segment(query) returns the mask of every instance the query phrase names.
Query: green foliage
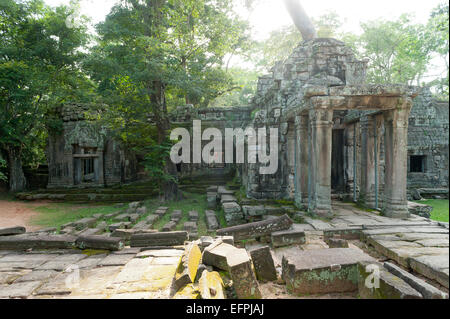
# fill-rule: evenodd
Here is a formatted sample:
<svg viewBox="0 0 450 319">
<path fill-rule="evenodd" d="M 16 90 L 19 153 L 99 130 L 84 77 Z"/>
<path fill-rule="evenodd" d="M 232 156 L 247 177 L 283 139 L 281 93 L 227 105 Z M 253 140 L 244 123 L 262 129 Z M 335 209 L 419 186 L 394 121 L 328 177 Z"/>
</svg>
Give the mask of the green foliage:
<svg viewBox="0 0 450 319">
<path fill-rule="evenodd" d="M 0 4 L 0 31 L 2 35 L 0 42 L 0 147 L 6 154 L 14 148 L 25 164 L 35 164 L 44 160 L 43 146 L 46 136 L 46 115 L 53 108 L 68 100 L 72 100 L 84 93 L 84 88 L 89 88 L 89 82 L 77 67 L 77 63 L 83 55 L 79 49 L 87 43 L 88 39 L 84 24 L 78 27 L 68 28 L 65 23 L 66 19 L 72 12 L 67 6 L 62 6 L 52 9 L 44 5 L 43 0 L 29 0 L 23 1 L 3 0 Z"/>
<path fill-rule="evenodd" d="M 5 181 L 7 180 L 6 176 L 4 172 L 2 172 L 6 167 L 6 162 L 5 160 L 1 158 L 1 154 L 0 156 L 0 181 Z"/>
</svg>

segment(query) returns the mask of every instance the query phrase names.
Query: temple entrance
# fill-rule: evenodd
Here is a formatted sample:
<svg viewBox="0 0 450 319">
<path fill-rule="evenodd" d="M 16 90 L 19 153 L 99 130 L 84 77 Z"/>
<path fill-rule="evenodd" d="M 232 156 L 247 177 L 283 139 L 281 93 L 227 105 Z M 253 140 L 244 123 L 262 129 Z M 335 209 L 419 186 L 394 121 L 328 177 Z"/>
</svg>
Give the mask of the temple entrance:
<svg viewBox="0 0 450 319">
<path fill-rule="evenodd" d="M 95 148 L 79 147 L 78 145 L 74 145 L 73 153 L 74 183 L 76 185 L 93 183 L 97 183 L 99 179 L 99 170 L 97 149 Z"/>
<path fill-rule="evenodd" d="M 332 151 L 331 174 L 331 184 L 332 192 L 341 192 L 345 190 L 345 182 L 344 178 L 345 174 L 344 169 L 344 129 L 336 129 L 332 131 Z"/>
</svg>

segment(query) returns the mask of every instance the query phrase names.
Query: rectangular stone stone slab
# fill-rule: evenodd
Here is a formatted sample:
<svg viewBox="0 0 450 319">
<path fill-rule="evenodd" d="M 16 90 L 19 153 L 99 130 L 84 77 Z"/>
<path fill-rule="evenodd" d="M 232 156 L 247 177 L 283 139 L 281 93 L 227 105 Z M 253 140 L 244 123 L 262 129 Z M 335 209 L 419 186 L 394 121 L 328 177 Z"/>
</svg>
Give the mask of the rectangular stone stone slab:
<svg viewBox="0 0 450 319">
<path fill-rule="evenodd" d="M 98 265 L 101 266 L 120 266 L 124 265 L 134 258 L 134 255 L 130 254 L 111 254 L 100 261 L 99 261 Z"/>
<path fill-rule="evenodd" d="M 26 298 L 32 295 L 33 291 L 37 289 L 42 283 L 39 281 L 29 281 L 31 282 L 26 282 L 14 283 L 10 285 L 0 285 L 0 298 Z"/>
<path fill-rule="evenodd" d="M 236 293 L 238 299 L 259 299 L 262 297 L 260 292 L 259 285 L 254 272 L 252 268 L 252 263 L 245 249 L 238 249 L 233 253 L 227 255 L 227 261 L 231 278 L 233 282 L 233 286 Z"/>
<path fill-rule="evenodd" d="M 163 246 L 170 246 L 183 245 L 185 240 L 187 240 L 187 231 L 177 231 L 173 232 L 160 232 L 154 233 L 136 234 L 132 234 L 130 242 L 131 247 L 140 247 Z"/>
<path fill-rule="evenodd" d="M 361 261 L 376 262 L 373 258 L 359 250 L 348 248 L 331 248 L 329 249 L 319 249 L 303 251 L 299 249 L 296 253 L 292 253 L 283 256 L 282 265 L 282 278 L 286 281 L 286 285 L 289 292 L 296 295 L 328 293 L 349 292 L 358 290 L 358 273 L 357 264 Z"/>
<path fill-rule="evenodd" d="M 210 210 L 206 210 L 205 213 L 207 227 L 209 231 L 216 230 L 219 228 L 219 225 L 217 217 L 214 211 Z"/>
<path fill-rule="evenodd" d="M 39 270 L 52 270 L 61 271 L 65 270 L 68 266 L 72 265 L 76 265 L 79 261 L 86 258 L 87 256 L 83 254 L 65 254 L 57 256 L 56 256 L 47 262 L 36 268 L 34 269 Z"/>
<path fill-rule="evenodd" d="M 236 202 L 237 200 L 235 196 L 226 194 L 222 194 L 224 195 L 221 195 L 221 204 L 229 202 Z"/>
<path fill-rule="evenodd" d="M 220 269 L 227 271 L 229 270 L 227 260 L 227 255 L 236 253 L 237 248 L 229 244 L 224 243 L 219 240 L 210 245 L 204 249 L 203 253 L 202 262 L 203 264 L 213 266 Z"/>
<path fill-rule="evenodd" d="M 183 228 L 185 231 L 192 232 L 196 232 L 197 230 L 197 226 L 196 222 L 185 222 L 183 226 Z"/>
<path fill-rule="evenodd" d="M 56 276 L 60 272 L 53 270 L 33 270 L 33 271 L 19 278 L 15 281 L 16 283 L 20 282 L 37 281 L 43 281 L 47 280 Z"/>
<path fill-rule="evenodd" d="M 26 231 L 25 227 L 19 226 L 15 226 L 17 227 L 1 228 L 0 229 L 0 236 L 5 236 L 22 234 L 26 232 Z"/>
<path fill-rule="evenodd" d="M 292 220 L 286 215 L 281 216 L 276 219 L 268 220 L 230 227 L 217 230 L 217 235 L 221 236 L 226 235 L 233 236 L 235 240 L 249 239 L 262 236 L 269 235 L 273 232 L 289 229 L 292 225 Z"/>
<path fill-rule="evenodd" d="M 0 238 L 0 249 L 16 250 L 37 249 L 50 249 L 71 248 L 73 247 L 76 239 L 76 237 L 67 235 L 51 235 L 41 234 L 30 236 L 23 234 L 24 235 L 2 236 Z"/>
<path fill-rule="evenodd" d="M 385 261 L 384 266 L 389 272 L 403 280 L 420 293 L 426 299 L 448 299 L 448 294 L 443 292 L 440 290 L 429 284 L 423 280 L 415 276 L 395 265 Z"/>
<path fill-rule="evenodd" d="M 146 221 L 148 225 L 153 226 L 155 222 L 159 219 L 159 216 L 155 215 L 151 215 L 149 216 L 144 220 Z"/>
<path fill-rule="evenodd" d="M 77 238 L 76 243 L 77 247 L 81 249 L 90 249 L 109 250 L 114 251 L 123 249 L 124 245 L 122 238 L 114 237 L 110 237 L 99 235 L 93 235 L 91 236 L 81 236 Z"/>
<path fill-rule="evenodd" d="M 423 299 L 422 295 L 402 279 L 392 274 L 384 269 L 383 266 L 377 263 L 361 262 L 358 265 L 359 281 L 358 279 L 359 296 L 363 299 Z M 365 281 L 368 280 L 373 283 L 368 276 L 373 274 L 373 271 L 366 271 L 366 267 L 371 264 L 379 267 L 379 287 L 368 288 Z"/>
<path fill-rule="evenodd" d="M 172 220 L 171 221 L 165 224 L 162 229 L 163 232 L 169 232 L 175 230 L 177 223 L 176 221 Z"/>
<path fill-rule="evenodd" d="M 275 247 L 280 247 L 287 246 L 295 244 L 304 244 L 306 241 L 305 233 L 304 231 L 294 230 L 287 230 L 283 231 L 274 232 L 271 234 L 271 238 L 272 246 Z"/>
<path fill-rule="evenodd" d="M 257 279 L 261 281 L 273 281 L 277 280 L 277 274 L 275 266 L 272 255 L 270 251 L 270 247 L 266 246 L 253 249 L 249 252 L 254 266 Z"/>
<path fill-rule="evenodd" d="M 198 220 L 198 212 L 196 211 L 190 211 L 189 214 L 189 220 L 195 222 L 199 221 Z"/>
<path fill-rule="evenodd" d="M 74 227 L 78 230 L 82 230 L 82 229 L 94 227 L 97 221 L 97 219 L 92 217 L 93 218 L 84 218 L 73 223 L 73 227 Z"/>
<path fill-rule="evenodd" d="M 447 288 L 449 288 L 449 255 L 447 254 L 445 255 L 425 256 L 411 257 L 410 260 L 410 267 L 417 272 L 426 277 L 430 279 L 435 280 L 442 285 Z"/>
</svg>

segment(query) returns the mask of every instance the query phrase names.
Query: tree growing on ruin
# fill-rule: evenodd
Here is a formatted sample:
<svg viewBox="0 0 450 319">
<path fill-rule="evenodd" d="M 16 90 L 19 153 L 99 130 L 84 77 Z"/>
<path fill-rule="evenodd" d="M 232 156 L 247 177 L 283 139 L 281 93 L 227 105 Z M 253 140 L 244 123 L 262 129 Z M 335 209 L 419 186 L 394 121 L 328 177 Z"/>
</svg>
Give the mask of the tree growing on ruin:
<svg viewBox="0 0 450 319">
<path fill-rule="evenodd" d="M 178 105 L 187 103 L 199 106 L 207 106 L 210 100 L 232 88 L 232 80 L 223 68 L 225 55 L 241 45 L 247 38 L 245 24 L 234 13 L 230 2 L 226 0 L 163 0 L 151 1 L 123 0 L 111 10 L 105 21 L 97 26 L 99 45 L 93 49 L 91 57 L 85 62 L 92 76 L 99 83 L 99 91 L 109 106 L 110 117 L 115 123 L 116 132 L 133 144 L 148 161 L 147 168 L 161 185 L 162 194 L 165 200 L 178 199 L 180 194 L 176 182 L 176 167 L 168 157 L 168 134 L 171 128 L 167 110 Z M 156 130 L 150 129 L 153 124 Z"/>
</svg>

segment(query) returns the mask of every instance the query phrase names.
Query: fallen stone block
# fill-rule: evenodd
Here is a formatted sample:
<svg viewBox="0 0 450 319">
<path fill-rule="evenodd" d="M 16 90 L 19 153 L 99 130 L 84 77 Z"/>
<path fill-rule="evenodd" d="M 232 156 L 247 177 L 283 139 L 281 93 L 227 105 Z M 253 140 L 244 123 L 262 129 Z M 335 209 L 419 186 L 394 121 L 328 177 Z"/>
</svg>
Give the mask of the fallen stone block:
<svg viewBox="0 0 450 319">
<path fill-rule="evenodd" d="M 115 231 L 111 233 L 111 236 L 114 237 L 122 238 L 124 241 L 128 241 L 130 240 L 132 235 L 134 234 L 141 233 L 153 233 L 158 231 L 156 230 L 152 230 L 134 229 L 116 229 Z"/>
<path fill-rule="evenodd" d="M 193 222 L 197 222 L 199 217 L 198 217 L 199 215 L 197 211 L 189 211 L 189 220 Z"/>
<path fill-rule="evenodd" d="M 131 208 L 135 208 L 135 209 L 143 205 L 143 203 L 138 201 L 134 202 L 129 203 L 128 207 Z"/>
<path fill-rule="evenodd" d="M 349 248 L 349 245 L 347 240 L 336 238 L 326 238 L 325 241 L 330 248 Z"/>
<path fill-rule="evenodd" d="M 24 234 L 21 235 L 3 236 L 0 237 L 0 249 L 11 250 L 17 250 L 38 249 L 58 249 L 73 248 L 76 238 L 76 237 L 68 235 L 53 235 L 39 234 L 31 236 Z"/>
<path fill-rule="evenodd" d="M 174 231 L 176 227 L 177 223 L 178 222 L 176 222 L 172 220 L 172 221 L 169 222 L 164 225 L 162 229 L 163 232 L 167 232 Z"/>
<path fill-rule="evenodd" d="M 214 240 L 211 236 L 202 236 L 201 238 L 200 236 L 199 246 L 202 251 L 207 247 L 213 244 Z"/>
<path fill-rule="evenodd" d="M 429 218 L 431 217 L 431 213 L 433 209 L 433 207 L 428 205 L 408 201 L 408 203 L 407 205 L 409 213 L 412 214 L 420 216 L 425 218 Z"/>
<path fill-rule="evenodd" d="M 223 242 L 224 243 L 234 246 L 234 237 L 232 236 L 216 236 L 217 240 L 219 240 Z"/>
<path fill-rule="evenodd" d="M 227 261 L 227 255 L 230 254 L 236 253 L 237 248 L 231 245 L 224 243 L 220 240 L 217 240 L 211 245 L 205 248 L 203 252 L 202 262 L 203 264 L 212 266 L 222 270 L 228 271 L 229 269 Z"/>
<path fill-rule="evenodd" d="M 373 258 L 359 250 L 348 248 L 329 248 L 331 249 L 298 250 L 298 252 L 283 256 L 282 265 L 282 277 L 286 283 L 286 286 L 289 292 L 296 295 L 329 293 L 352 292 L 358 290 L 358 276 L 359 276 L 357 264 L 361 261 L 376 262 Z"/>
<path fill-rule="evenodd" d="M 234 289 L 239 300 L 240 299 L 260 299 L 262 296 L 259 287 L 259 285 L 252 267 L 251 259 L 249 257 L 245 249 L 239 249 L 235 248 L 235 252 L 228 254 L 227 259 L 227 263 L 229 268 L 229 272 L 232 280 Z"/>
<path fill-rule="evenodd" d="M 0 236 L 5 236 L 22 234 L 26 232 L 26 231 L 25 227 L 19 226 L 15 226 L 17 227 L 0 228 Z"/>
<path fill-rule="evenodd" d="M 155 215 L 159 217 L 157 218 L 160 218 L 166 214 L 166 210 L 159 210 L 159 209 L 155 211 Z"/>
<path fill-rule="evenodd" d="M 197 244 L 191 243 L 186 249 L 181 258 L 175 275 L 174 286 L 175 290 L 177 291 L 186 285 L 194 282 L 197 274 L 198 268 L 201 262 L 202 254 Z"/>
<path fill-rule="evenodd" d="M 130 214 L 129 217 L 129 221 L 132 223 L 136 222 L 140 217 L 140 215 L 136 213 L 134 214 Z"/>
<path fill-rule="evenodd" d="M 234 237 L 234 240 L 239 240 L 252 238 L 264 236 L 269 235 L 274 232 L 289 229 L 292 225 L 292 220 L 286 215 L 281 216 L 276 219 L 267 220 L 230 227 L 217 230 L 217 235 L 229 235 Z"/>
<path fill-rule="evenodd" d="M 133 226 L 133 229 L 146 229 L 150 226 L 146 223 L 148 222 L 144 220 L 139 222 Z"/>
<path fill-rule="evenodd" d="M 449 261 L 448 248 L 446 248 L 446 254 L 441 254 L 432 256 L 430 255 L 426 255 L 409 258 L 410 267 L 417 272 L 428 278 L 436 281 L 448 289 L 449 287 Z"/>
<path fill-rule="evenodd" d="M 210 209 L 216 209 L 217 207 L 217 193 L 207 193 L 207 208 Z"/>
<path fill-rule="evenodd" d="M 219 223 L 216 215 L 214 211 L 208 210 L 205 211 L 206 222 L 208 230 L 209 231 L 217 230 L 219 227 Z"/>
<path fill-rule="evenodd" d="M 159 216 L 157 215 L 151 215 L 147 217 L 145 221 L 146 221 L 148 225 L 153 226 L 155 223 L 159 218 Z"/>
<path fill-rule="evenodd" d="M 185 222 L 183 226 L 183 229 L 188 232 L 196 232 L 197 230 L 197 224 L 194 222 Z"/>
<path fill-rule="evenodd" d="M 272 255 L 270 251 L 270 247 L 265 246 L 259 248 L 253 249 L 249 252 L 254 266 L 257 279 L 261 281 L 273 281 L 277 280 L 277 275 L 275 266 Z"/>
<path fill-rule="evenodd" d="M 66 235 L 73 234 L 76 232 L 77 232 L 75 228 L 70 226 L 68 227 L 62 228 L 59 233 L 62 235 Z"/>
<path fill-rule="evenodd" d="M 410 285 L 413 288 L 419 292 L 426 299 L 448 299 L 449 295 L 429 284 L 423 280 L 415 276 L 395 265 L 386 261 L 384 264 L 384 268 L 394 275 L 400 278 Z"/>
<path fill-rule="evenodd" d="M 242 210 L 243 210 L 245 216 L 248 217 L 262 216 L 266 214 L 266 211 L 264 206 L 262 205 L 258 206 L 242 206 Z"/>
<path fill-rule="evenodd" d="M 93 218 L 84 218 L 73 223 L 73 227 L 77 228 L 75 229 L 78 230 L 82 230 L 86 228 L 90 228 L 95 227 L 96 223 L 97 223 L 97 219 L 92 217 Z"/>
<path fill-rule="evenodd" d="M 187 237 L 187 232 L 183 231 L 177 231 L 173 232 L 162 232 L 150 233 L 132 234 L 130 241 L 130 247 L 140 247 L 163 246 L 172 246 L 183 245 Z"/>
<path fill-rule="evenodd" d="M 117 223 L 109 225 L 108 228 L 110 232 L 114 232 L 117 229 L 123 228 L 125 227 L 123 222 L 119 223 Z"/>
<path fill-rule="evenodd" d="M 228 224 L 236 224 L 243 220 L 244 219 L 244 215 L 242 211 L 241 212 L 241 207 L 235 202 L 225 202 L 227 203 L 223 203 L 222 207 L 223 207 L 225 218 Z"/>
<path fill-rule="evenodd" d="M 86 229 L 80 232 L 78 235 L 79 237 L 80 235 L 85 236 L 96 235 L 102 233 L 102 230 L 97 228 L 88 228 L 90 229 Z"/>
<path fill-rule="evenodd" d="M 337 236 L 339 236 L 339 238 L 350 240 L 356 239 L 360 239 L 363 229 L 362 225 L 358 227 L 338 228 L 331 229 L 327 229 L 323 230 L 324 236 L 325 238 L 329 238 Z"/>
<path fill-rule="evenodd" d="M 174 210 L 171 215 L 171 221 L 178 222 L 182 217 L 182 211 L 180 210 Z"/>
<path fill-rule="evenodd" d="M 224 186 L 219 186 L 217 190 L 217 192 L 219 195 L 220 196 L 224 194 L 233 195 L 234 193 L 235 192 L 231 190 L 227 190 Z"/>
<path fill-rule="evenodd" d="M 282 230 L 284 231 L 279 231 L 271 233 L 271 242 L 273 247 L 280 247 L 298 244 L 298 245 L 303 244 L 306 242 L 305 232 L 304 231 L 296 230 Z"/>
<path fill-rule="evenodd" d="M 115 251 L 123 249 L 124 245 L 122 238 L 114 237 L 110 237 L 98 235 L 93 235 L 91 236 L 81 236 L 77 238 L 76 243 L 77 247 L 81 249 L 91 249 L 106 250 Z"/>
<path fill-rule="evenodd" d="M 141 215 L 143 215 L 147 213 L 147 208 L 145 207 L 140 207 L 136 209 L 136 214 Z"/>
<path fill-rule="evenodd" d="M 222 278 L 218 272 L 212 272 L 205 269 L 202 273 L 199 282 L 199 286 L 200 292 L 202 299 L 225 299 L 224 288 L 224 284 Z"/>
<path fill-rule="evenodd" d="M 235 196 L 226 194 L 222 194 L 224 195 L 221 195 L 221 201 L 220 199 L 221 204 L 223 204 L 229 202 L 236 202 L 237 200 Z"/>
<path fill-rule="evenodd" d="M 359 262 L 358 265 L 359 281 L 358 279 L 359 296 L 363 299 L 423 299 L 422 295 L 403 280 L 387 271 L 381 264 L 374 262 Z M 379 279 L 371 279 L 375 276 Z M 375 271 L 373 267 L 377 267 Z"/>
</svg>

